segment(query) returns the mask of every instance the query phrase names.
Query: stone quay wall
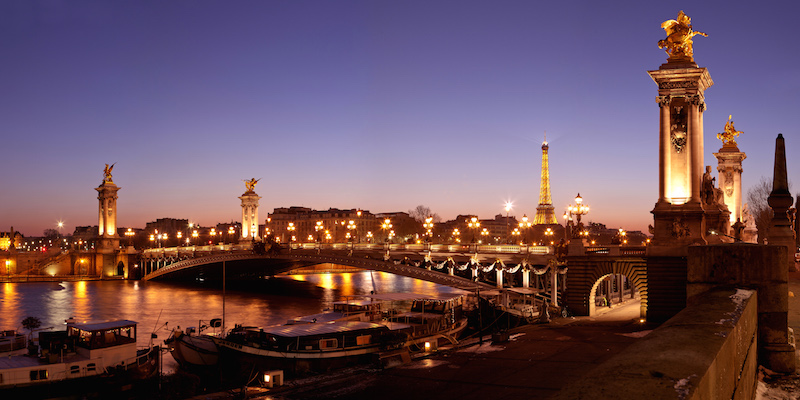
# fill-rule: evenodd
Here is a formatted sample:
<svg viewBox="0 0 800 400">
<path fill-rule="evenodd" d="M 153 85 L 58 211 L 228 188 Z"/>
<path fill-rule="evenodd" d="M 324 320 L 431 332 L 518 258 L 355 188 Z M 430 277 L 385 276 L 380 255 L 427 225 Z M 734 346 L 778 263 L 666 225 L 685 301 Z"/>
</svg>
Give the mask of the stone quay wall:
<svg viewBox="0 0 800 400">
<path fill-rule="evenodd" d="M 718 287 L 697 296 L 691 305 L 626 349 L 599 366 L 573 385 L 560 392 L 555 398 L 563 400 L 609 398 L 626 400 L 643 399 L 754 399 L 757 381 L 757 294 L 755 290 L 739 289 L 732 287 Z"/>
</svg>

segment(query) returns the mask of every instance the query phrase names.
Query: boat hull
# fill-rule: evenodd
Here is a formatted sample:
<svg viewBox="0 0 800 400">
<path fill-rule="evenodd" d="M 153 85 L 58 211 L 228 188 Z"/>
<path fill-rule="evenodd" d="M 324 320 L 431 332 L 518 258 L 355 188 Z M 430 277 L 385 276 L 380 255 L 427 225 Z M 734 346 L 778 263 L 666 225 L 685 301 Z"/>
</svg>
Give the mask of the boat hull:
<svg viewBox="0 0 800 400">
<path fill-rule="evenodd" d="M 218 365 L 219 355 L 219 350 L 211 337 L 206 335 L 196 336 L 191 336 L 183 334 L 172 338 L 166 342 L 173 357 L 181 366 L 187 367 L 206 367 Z"/>
</svg>

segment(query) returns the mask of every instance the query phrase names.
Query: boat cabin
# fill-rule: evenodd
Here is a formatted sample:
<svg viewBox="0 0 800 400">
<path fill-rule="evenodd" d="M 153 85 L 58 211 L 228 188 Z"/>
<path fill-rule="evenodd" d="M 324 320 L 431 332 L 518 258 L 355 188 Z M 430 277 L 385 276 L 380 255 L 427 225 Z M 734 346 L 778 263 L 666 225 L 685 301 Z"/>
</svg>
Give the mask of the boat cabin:
<svg viewBox="0 0 800 400">
<path fill-rule="evenodd" d="M 326 312 L 298 317 L 288 320 L 286 324 L 319 323 L 325 323 L 335 321 L 359 321 L 363 322 L 380 321 L 382 318 L 381 304 L 380 302 L 363 299 L 348 299 L 344 301 L 338 301 L 333 303 L 333 311 Z"/>
<path fill-rule="evenodd" d="M 323 352 L 379 344 L 381 335 L 389 331 L 385 325 L 367 322 L 351 321 L 333 321 L 335 322 L 273 326 L 260 329 L 250 329 L 244 332 L 238 341 L 229 337 L 230 341 L 253 346 L 265 350 L 270 350 L 284 352 Z"/>
</svg>

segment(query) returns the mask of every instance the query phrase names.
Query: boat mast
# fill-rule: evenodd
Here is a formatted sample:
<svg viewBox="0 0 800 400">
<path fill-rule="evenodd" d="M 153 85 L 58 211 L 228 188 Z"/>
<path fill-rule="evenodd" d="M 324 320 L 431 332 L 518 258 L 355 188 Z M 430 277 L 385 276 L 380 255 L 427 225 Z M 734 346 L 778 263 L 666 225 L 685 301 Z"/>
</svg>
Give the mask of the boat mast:
<svg viewBox="0 0 800 400">
<path fill-rule="evenodd" d="M 225 262 L 223 259 L 222 277 L 223 282 L 222 305 L 222 324 L 221 337 L 224 337 L 225 329 L 225 306 L 226 284 L 226 270 L 225 266 L 226 266 Z"/>
</svg>

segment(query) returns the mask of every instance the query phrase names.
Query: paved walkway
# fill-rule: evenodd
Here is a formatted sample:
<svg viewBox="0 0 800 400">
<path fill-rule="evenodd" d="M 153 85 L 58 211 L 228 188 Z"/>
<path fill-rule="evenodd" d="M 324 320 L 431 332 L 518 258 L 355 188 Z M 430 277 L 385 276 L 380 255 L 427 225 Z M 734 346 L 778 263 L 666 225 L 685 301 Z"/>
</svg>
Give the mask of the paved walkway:
<svg viewBox="0 0 800 400">
<path fill-rule="evenodd" d="M 440 400 L 548 398 L 610 357 L 626 348 L 650 329 L 638 322 L 639 302 L 634 302 L 618 306 L 598 317 L 583 317 L 554 320 L 552 324 L 523 326 L 512 331 L 509 342 L 493 344 L 489 341 L 415 360 L 409 364 L 385 370 L 354 369 L 321 379 L 309 379 L 296 387 L 286 387 L 270 393 L 269 398 L 293 400 L 302 399 L 435 399 Z"/>
</svg>

